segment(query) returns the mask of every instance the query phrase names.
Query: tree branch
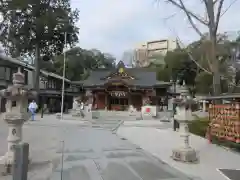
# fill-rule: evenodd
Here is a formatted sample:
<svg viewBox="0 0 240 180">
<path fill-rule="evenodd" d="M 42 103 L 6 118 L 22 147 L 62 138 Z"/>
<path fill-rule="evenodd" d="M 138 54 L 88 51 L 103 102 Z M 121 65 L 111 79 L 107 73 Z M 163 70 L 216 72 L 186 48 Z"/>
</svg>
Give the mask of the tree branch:
<svg viewBox="0 0 240 180">
<path fill-rule="evenodd" d="M 234 0 L 229 4 L 230 5 L 226 8 L 225 9 L 220 16 L 221 17 L 230 9 L 232 5 L 238 1 L 239 0 Z"/>
<path fill-rule="evenodd" d="M 191 61 L 192 60 L 199 68 L 200 69 L 209 74 L 212 74 L 212 72 L 211 72 L 205 68 L 200 65 L 194 58 L 188 48 L 184 49 L 184 51 L 186 51 Z M 179 37 L 177 35 L 177 39 L 183 46 L 183 44 Z"/>
<path fill-rule="evenodd" d="M 186 14 L 192 17 L 201 23 L 205 25 L 208 25 L 208 22 L 204 21 L 203 18 L 198 17 L 198 16 L 186 8 L 184 5 L 184 8 L 181 4 L 185 4 L 181 1 L 183 0 L 180 0 L 180 4 L 175 1 L 176 0 L 165 0 L 168 2 L 177 7 L 185 12 L 185 14 Z"/>
<path fill-rule="evenodd" d="M 201 34 L 201 32 L 197 27 L 193 21 L 192 18 L 188 12 L 182 0 L 179 0 L 184 12 L 185 12 L 188 19 L 193 28 L 197 33 L 197 35 L 198 33 L 200 37 L 203 37 L 204 36 L 202 32 Z"/>
<path fill-rule="evenodd" d="M 208 27 L 210 31 L 210 35 L 211 35 L 214 29 L 215 24 L 215 20 L 214 7 L 215 3 L 219 0 L 214 1 L 214 2 L 211 0 L 203 0 L 206 8 L 207 13 L 209 20 L 209 22 Z"/>
<path fill-rule="evenodd" d="M 221 12 L 224 0 L 220 0 L 219 5 L 218 3 L 218 8 L 216 17 L 215 22 L 214 32 L 217 33 L 217 31 L 220 19 L 221 15 Z"/>
<path fill-rule="evenodd" d="M 209 74 L 212 74 L 212 72 L 211 72 L 205 68 L 200 65 L 194 58 L 188 48 L 184 48 L 186 49 L 183 49 L 188 55 L 190 59 L 191 60 L 196 64 L 198 68 Z M 169 29 L 172 33 L 174 33 L 179 43 L 181 43 L 183 46 L 184 44 L 179 37 L 175 31 L 167 25 L 166 21 L 164 21 L 165 24 Z M 180 48 L 182 49 L 181 46 Z"/>
</svg>

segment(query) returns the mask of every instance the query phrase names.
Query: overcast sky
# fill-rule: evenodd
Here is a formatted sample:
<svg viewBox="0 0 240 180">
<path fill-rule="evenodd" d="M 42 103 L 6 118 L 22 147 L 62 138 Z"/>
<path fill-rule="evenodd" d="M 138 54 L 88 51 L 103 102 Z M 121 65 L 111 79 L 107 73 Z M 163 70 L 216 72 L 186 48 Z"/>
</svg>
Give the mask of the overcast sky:
<svg viewBox="0 0 240 180">
<path fill-rule="evenodd" d="M 153 40 L 164 38 L 173 38 L 177 35 L 186 43 L 194 40 L 198 38 L 197 34 L 190 27 L 183 13 L 182 13 L 171 5 L 165 3 L 164 0 L 159 0 L 163 2 L 157 4 L 155 0 L 79 0 L 72 0 L 72 7 L 80 9 L 80 20 L 78 24 L 80 31 L 79 37 L 80 41 L 80 46 L 84 48 L 96 48 L 105 52 L 111 53 L 119 59 L 124 50 L 132 49 L 137 45 L 144 41 Z M 239 9 L 240 5 L 240 1 L 237 1 L 226 14 L 222 18 L 219 30 L 222 31 L 236 31 L 240 30 L 240 13 Z M 187 0 L 187 6 L 203 15 L 201 0 Z M 163 19 L 175 13 L 176 11 L 177 15 L 167 21 L 167 26 Z M 227 7 L 232 0 L 225 0 L 225 8 Z"/>
<path fill-rule="evenodd" d="M 89 49 L 96 48 L 104 52 L 111 53 L 119 59 L 121 58 L 123 52 L 126 50 L 132 49 L 142 42 L 166 38 L 175 38 L 177 34 L 184 43 L 188 43 L 199 38 L 198 36 L 191 27 L 183 13 L 178 9 L 169 4 L 165 4 L 165 0 L 158 0 L 162 2 L 157 4 L 156 0 L 79 0 L 71 0 L 72 7 L 80 10 L 80 21 L 76 24 L 80 27 L 79 42 L 80 47 Z M 221 20 L 219 30 L 220 32 L 231 31 L 231 32 L 240 30 L 240 1 L 237 0 L 224 15 Z M 187 6 L 199 14 L 203 15 L 203 5 L 200 0 L 185 0 Z M 225 0 L 224 9 L 226 9 L 234 0 Z M 168 17 L 174 14 L 177 14 L 166 22 L 163 20 Z M 199 26 L 204 32 L 204 27 Z"/>
</svg>

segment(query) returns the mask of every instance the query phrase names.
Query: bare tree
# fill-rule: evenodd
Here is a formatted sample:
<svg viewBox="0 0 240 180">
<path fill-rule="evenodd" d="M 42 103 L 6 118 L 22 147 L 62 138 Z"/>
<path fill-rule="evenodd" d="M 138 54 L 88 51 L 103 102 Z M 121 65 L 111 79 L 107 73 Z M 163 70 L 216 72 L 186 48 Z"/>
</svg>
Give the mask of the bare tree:
<svg viewBox="0 0 240 180">
<path fill-rule="evenodd" d="M 199 30 L 195 22 L 197 21 L 208 28 L 209 39 L 208 37 L 209 45 L 209 57 L 210 57 L 208 62 L 209 66 L 209 70 L 210 72 L 213 76 L 213 84 L 214 94 L 217 95 L 221 93 L 220 82 L 219 62 L 217 56 L 216 51 L 217 51 L 216 47 L 217 43 L 217 36 L 218 26 L 221 18 L 223 14 L 225 14 L 232 4 L 236 2 L 236 0 L 233 0 L 231 4 L 224 10 L 222 10 L 223 8 L 224 0 L 199 0 L 199 3 L 203 2 L 204 3 L 205 13 L 205 17 L 201 17 L 192 10 L 187 8 L 185 3 L 184 0 L 165 0 L 165 2 L 171 4 L 176 7 L 183 11 L 192 27 L 201 38 L 205 38 L 205 34 Z M 191 56 L 190 58 L 198 65 L 199 65 Z M 162 0 L 157 0 L 158 2 Z"/>
</svg>

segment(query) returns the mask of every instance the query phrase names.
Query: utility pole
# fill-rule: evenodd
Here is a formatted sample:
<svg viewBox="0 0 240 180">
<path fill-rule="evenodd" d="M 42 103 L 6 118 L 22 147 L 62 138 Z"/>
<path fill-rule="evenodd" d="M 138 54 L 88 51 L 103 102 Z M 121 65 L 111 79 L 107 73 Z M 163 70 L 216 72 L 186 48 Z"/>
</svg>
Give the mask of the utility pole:
<svg viewBox="0 0 240 180">
<path fill-rule="evenodd" d="M 64 37 L 65 35 L 64 48 L 64 59 L 63 70 L 62 85 L 62 94 L 61 109 L 61 120 L 63 120 L 63 116 L 64 104 L 64 98 L 65 84 L 65 76 L 66 62 L 66 55 L 67 41 L 67 32 L 65 32 Z"/>
</svg>

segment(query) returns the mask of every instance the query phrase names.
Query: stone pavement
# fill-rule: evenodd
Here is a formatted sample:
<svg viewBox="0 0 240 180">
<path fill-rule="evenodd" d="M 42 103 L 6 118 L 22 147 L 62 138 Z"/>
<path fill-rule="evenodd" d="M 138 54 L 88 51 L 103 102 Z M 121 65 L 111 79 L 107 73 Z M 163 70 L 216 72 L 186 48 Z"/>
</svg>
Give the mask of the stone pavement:
<svg viewBox="0 0 240 180">
<path fill-rule="evenodd" d="M 159 121 L 161 120 L 134 120 L 130 121 L 124 121 L 124 122 L 121 126 L 121 127 L 125 126 L 123 127 L 142 127 L 157 128 L 161 129 L 172 128 L 172 124 L 171 123 L 163 122 Z"/>
<path fill-rule="evenodd" d="M 119 137 L 111 131 L 104 128 L 94 128 L 85 125 L 81 122 L 67 121 L 61 121 L 56 119 L 54 115 L 45 115 L 43 119 L 37 117 L 37 121 L 33 122 L 26 122 L 23 128 L 23 139 L 30 144 L 30 152 L 32 164 L 28 176 L 29 180 L 42 180 L 46 179 L 57 180 L 61 179 L 61 172 L 64 180 L 78 179 L 85 180 L 149 180 L 159 180 L 163 179 L 168 180 L 186 180 L 189 178 L 179 171 L 169 166 L 165 163 L 157 159 L 137 146 L 132 144 L 127 140 Z M 7 131 L 6 127 L 2 121 L 0 123 L 0 132 L 1 138 L 0 155 L 3 155 L 7 147 L 6 141 Z M 1 180 L 7 180 L 12 178 L 10 176 L 0 177 Z M 61 160 L 63 154 L 63 171 L 61 171 Z"/>
<path fill-rule="evenodd" d="M 206 139 L 193 135 L 190 136 L 190 144 L 199 152 L 200 162 L 197 164 L 187 164 L 179 162 L 174 161 L 171 157 L 172 149 L 180 146 L 180 136 L 179 132 L 175 132 L 170 129 L 143 128 L 141 127 L 126 127 L 122 126 L 118 129 L 117 133 L 120 137 L 124 137 L 133 143 L 139 146 L 146 151 L 173 167 L 186 174 L 190 177 L 195 180 L 228 180 L 217 170 L 218 168 L 235 169 L 240 169 L 240 156 L 239 154 L 223 148 L 213 144 L 209 144 Z M 240 179 L 240 177 L 235 176 L 235 179 Z"/>
</svg>

